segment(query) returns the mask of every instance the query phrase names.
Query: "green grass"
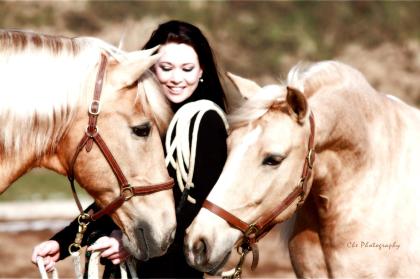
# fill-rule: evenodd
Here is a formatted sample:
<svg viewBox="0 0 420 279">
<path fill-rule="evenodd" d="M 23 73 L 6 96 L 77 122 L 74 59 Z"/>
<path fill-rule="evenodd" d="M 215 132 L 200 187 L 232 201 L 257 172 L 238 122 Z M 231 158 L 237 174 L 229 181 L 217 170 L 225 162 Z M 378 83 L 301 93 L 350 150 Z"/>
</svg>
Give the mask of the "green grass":
<svg viewBox="0 0 420 279">
<path fill-rule="evenodd" d="M 0 195 L 0 202 L 4 201 L 31 200 L 63 199 L 73 199 L 70 185 L 66 177 L 57 174 L 51 171 L 40 169 L 36 169 L 23 176 L 13 183 L 4 193 Z M 80 198 L 87 197 L 87 193 L 76 184 L 78 194 Z"/>
</svg>

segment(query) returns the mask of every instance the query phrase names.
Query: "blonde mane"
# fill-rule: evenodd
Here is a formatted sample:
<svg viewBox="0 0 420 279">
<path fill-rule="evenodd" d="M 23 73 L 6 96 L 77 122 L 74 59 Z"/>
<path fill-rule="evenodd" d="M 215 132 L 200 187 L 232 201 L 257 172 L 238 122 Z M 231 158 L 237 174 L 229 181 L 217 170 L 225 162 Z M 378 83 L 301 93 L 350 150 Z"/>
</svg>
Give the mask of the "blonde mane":
<svg viewBox="0 0 420 279">
<path fill-rule="evenodd" d="M 0 75 L 2 79 L 0 110 L 0 121 L 2 125 L 0 143 L 0 155 L 9 154 L 14 154 L 23 148 L 28 148 L 28 142 L 35 143 L 35 152 L 38 156 L 45 152 L 52 152 L 59 140 L 66 132 L 66 128 L 75 116 L 75 107 L 81 105 L 88 105 L 88 101 L 93 90 L 97 67 L 101 53 L 105 52 L 117 60 L 122 60 L 126 53 L 99 39 L 87 37 L 70 38 L 46 35 L 14 30 L 1 30 L 0 35 Z M 50 150 L 45 150 L 48 146 Z"/>
<path fill-rule="evenodd" d="M 323 86 L 327 85 L 331 86 L 335 85 L 346 86 L 351 86 L 357 80 L 358 85 L 363 84 L 370 87 L 363 75 L 355 69 L 336 61 L 324 61 L 311 64 L 304 64 L 300 63 L 294 66 L 288 73 L 286 82 L 281 82 L 280 85 L 271 85 L 263 87 L 260 91 L 244 102 L 241 106 L 234 110 L 228 117 L 229 123 L 232 128 L 244 125 L 261 117 L 268 112 L 274 103 L 284 102 L 286 97 L 286 86 L 290 86 L 298 89 L 305 94 L 307 98 L 311 97 L 317 90 Z"/>
<path fill-rule="evenodd" d="M 150 116 L 155 122 L 160 133 L 161 137 L 163 137 L 168 127 L 173 115 L 173 112 L 167 99 L 163 94 L 156 94 L 156 92 L 163 92 L 160 84 L 153 72 L 149 70 L 143 74 L 141 78 L 138 83 L 138 87 L 137 96 L 146 114 Z"/>
</svg>

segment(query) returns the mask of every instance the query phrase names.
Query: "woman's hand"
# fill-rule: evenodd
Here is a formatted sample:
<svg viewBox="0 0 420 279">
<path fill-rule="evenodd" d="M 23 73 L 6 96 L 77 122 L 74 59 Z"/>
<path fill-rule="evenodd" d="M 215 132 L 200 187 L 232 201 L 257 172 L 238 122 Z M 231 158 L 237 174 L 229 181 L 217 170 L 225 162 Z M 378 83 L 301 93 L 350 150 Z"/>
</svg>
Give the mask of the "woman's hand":
<svg viewBox="0 0 420 279">
<path fill-rule="evenodd" d="M 110 237 L 106 236 L 100 238 L 92 245 L 87 248 L 87 250 L 92 252 L 97 250 L 102 251 L 100 255 L 101 257 L 109 259 L 115 265 L 125 261 L 130 254 L 125 250 L 122 244 L 122 232 L 119 230 L 115 230 L 111 233 Z"/>
<path fill-rule="evenodd" d="M 35 246 L 33 249 L 31 261 L 36 265 L 37 265 L 37 259 L 38 257 L 42 257 L 44 262 L 45 269 L 47 272 L 51 272 L 54 268 L 55 264 L 58 260 L 60 255 L 60 249 L 58 241 L 50 240 L 49 241 L 45 241 Z"/>
</svg>

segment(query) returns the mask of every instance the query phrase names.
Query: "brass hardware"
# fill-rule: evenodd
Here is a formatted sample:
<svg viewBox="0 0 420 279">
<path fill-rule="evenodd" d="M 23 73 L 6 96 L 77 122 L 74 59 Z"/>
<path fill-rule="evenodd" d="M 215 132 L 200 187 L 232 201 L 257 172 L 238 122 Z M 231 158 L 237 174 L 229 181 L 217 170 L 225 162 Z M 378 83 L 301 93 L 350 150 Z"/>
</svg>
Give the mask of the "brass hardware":
<svg viewBox="0 0 420 279">
<path fill-rule="evenodd" d="M 125 201 L 126 201 L 130 199 L 134 196 L 134 190 L 132 186 L 130 186 L 122 188 L 121 192 L 121 196 L 123 196 Z"/>
</svg>

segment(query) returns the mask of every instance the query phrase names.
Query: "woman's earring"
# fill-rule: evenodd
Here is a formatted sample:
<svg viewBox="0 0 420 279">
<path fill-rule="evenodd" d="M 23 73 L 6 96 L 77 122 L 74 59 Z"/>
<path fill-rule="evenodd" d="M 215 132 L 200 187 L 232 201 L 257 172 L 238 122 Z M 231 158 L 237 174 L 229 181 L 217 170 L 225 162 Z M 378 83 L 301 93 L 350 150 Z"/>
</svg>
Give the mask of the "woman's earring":
<svg viewBox="0 0 420 279">
<path fill-rule="evenodd" d="M 203 78 L 201 78 L 198 80 L 202 83 L 204 81 Z"/>
</svg>

